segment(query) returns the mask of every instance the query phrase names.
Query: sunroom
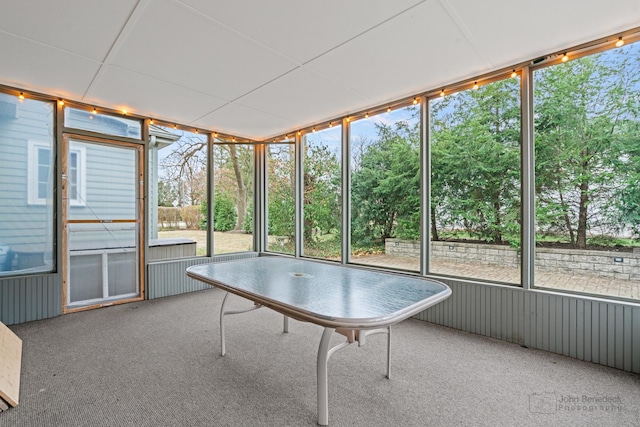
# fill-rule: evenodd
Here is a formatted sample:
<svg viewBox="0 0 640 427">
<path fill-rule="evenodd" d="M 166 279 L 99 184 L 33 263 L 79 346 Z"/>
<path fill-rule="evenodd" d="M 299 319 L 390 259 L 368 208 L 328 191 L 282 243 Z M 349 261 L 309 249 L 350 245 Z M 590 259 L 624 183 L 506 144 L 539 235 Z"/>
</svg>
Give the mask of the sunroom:
<svg viewBox="0 0 640 427">
<path fill-rule="evenodd" d="M 0 320 L 18 332 L 31 322 L 104 307 L 122 306 L 211 288 L 185 275 L 190 266 L 265 256 L 299 259 L 441 281 L 453 291 L 448 300 L 415 315 L 414 319 L 624 371 L 637 381 L 640 365 L 640 6 L 635 0 L 599 1 L 475 2 L 453 0 L 287 2 L 176 0 L 119 0 L 115 2 L 5 2 L 0 9 Z"/>
</svg>

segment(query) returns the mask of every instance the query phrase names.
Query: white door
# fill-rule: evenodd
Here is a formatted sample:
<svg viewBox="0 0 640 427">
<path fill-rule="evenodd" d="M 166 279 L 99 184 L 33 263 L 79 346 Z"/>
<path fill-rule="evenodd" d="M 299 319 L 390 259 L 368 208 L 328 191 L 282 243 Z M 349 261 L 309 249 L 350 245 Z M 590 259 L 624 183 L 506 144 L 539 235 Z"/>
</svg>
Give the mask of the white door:
<svg viewBox="0 0 640 427">
<path fill-rule="evenodd" d="M 66 135 L 63 139 L 63 166 L 62 177 L 63 199 L 63 249 L 64 313 L 141 299 L 143 295 L 143 279 L 142 200 L 142 158 L 144 151 L 141 145 L 84 137 Z"/>
</svg>

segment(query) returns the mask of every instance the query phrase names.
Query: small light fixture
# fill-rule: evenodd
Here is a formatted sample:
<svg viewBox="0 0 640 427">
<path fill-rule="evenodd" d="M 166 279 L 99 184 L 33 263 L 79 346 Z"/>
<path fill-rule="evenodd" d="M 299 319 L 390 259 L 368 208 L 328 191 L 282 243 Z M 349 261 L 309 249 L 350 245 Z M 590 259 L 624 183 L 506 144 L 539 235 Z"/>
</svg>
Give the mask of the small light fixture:
<svg viewBox="0 0 640 427">
<path fill-rule="evenodd" d="M 561 62 L 567 62 L 569 58 L 568 57 L 567 53 L 564 53 L 561 60 L 563 61 Z"/>
<path fill-rule="evenodd" d="M 312 132 L 314 132 L 315 134 L 316 130 L 315 128 L 316 127 L 312 128 Z"/>
<path fill-rule="evenodd" d="M 516 69 L 514 69 L 511 74 L 511 77 L 514 78 L 518 75 L 517 74 L 515 70 Z"/>
<path fill-rule="evenodd" d="M 23 92 L 20 92 L 18 97 L 20 100 L 24 100 L 25 98 Z"/>
<path fill-rule="evenodd" d="M 125 117 L 126 116 L 128 112 L 126 111 L 128 110 L 123 110 L 122 113 Z"/>
<path fill-rule="evenodd" d="M 94 107 L 91 113 L 92 115 L 96 115 L 97 113 L 97 109 L 95 108 Z"/>
<path fill-rule="evenodd" d="M 416 105 L 418 102 L 418 98 L 414 98 L 413 101 L 413 105 Z"/>
<path fill-rule="evenodd" d="M 349 122 L 350 122 L 350 117 L 346 117 L 346 121 Z"/>
<path fill-rule="evenodd" d="M 369 116 L 369 113 L 366 113 L 365 115 L 365 119 L 366 117 L 368 120 Z"/>
<path fill-rule="evenodd" d="M 329 128 L 332 128 L 333 127 L 333 123 L 331 121 L 329 124 Z"/>
<path fill-rule="evenodd" d="M 195 133 L 198 134 L 199 132 L 199 130 L 197 129 L 195 129 Z"/>
<path fill-rule="evenodd" d="M 442 97 L 446 96 L 445 95 L 444 89 L 441 89 L 440 96 Z"/>
<path fill-rule="evenodd" d="M 616 47 L 620 47 L 624 45 L 625 42 L 624 41 L 622 38 L 623 37 L 619 37 L 615 44 Z"/>
<path fill-rule="evenodd" d="M 234 136 L 232 139 L 232 143 L 233 141 L 235 144 L 236 140 Z"/>
<path fill-rule="evenodd" d="M 177 129 L 177 124 L 174 124 L 173 128 L 176 129 Z"/>
<path fill-rule="evenodd" d="M 388 107 L 387 110 L 388 113 L 391 112 L 391 107 Z"/>
<path fill-rule="evenodd" d="M 298 136 L 299 136 L 303 133 L 301 131 L 298 131 Z"/>
<path fill-rule="evenodd" d="M 214 139 L 215 138 L 219 135 L 215 132 L 213 134 Z"/>
<path fill-rule="evenodd" d="M 149 122 L 150 125 L 153 125 L 154 124 L 154 120 L 152 119 L 150 119 Z"/>
<path fill-rule="evenodd" d="M 474 81 L 473 90 L 477 90 L 479 87 L 476 81 L 475 83 Z"/>
<path fill-rule="evenodd" d="M 60 106 L 64 106 L 64 101 L 63 99 L 59 99 L 58 102 L 58 103 Z"/>
</svg>

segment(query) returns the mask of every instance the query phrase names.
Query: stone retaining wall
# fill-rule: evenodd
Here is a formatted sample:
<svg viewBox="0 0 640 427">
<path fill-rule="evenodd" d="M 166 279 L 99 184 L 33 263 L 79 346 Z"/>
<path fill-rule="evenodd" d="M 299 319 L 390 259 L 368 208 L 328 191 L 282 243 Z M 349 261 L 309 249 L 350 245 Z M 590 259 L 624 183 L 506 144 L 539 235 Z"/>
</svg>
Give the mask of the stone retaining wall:
<svg viewBox="0 0 640 427">
<path fill-rule="evenodd" d="M 640 252 L 617 252 L 546 248 L 536 248 L 535 254 L 535 268 L 541 270 L 573 274 L 585 274 L 631 281 L 640 281 Z M 431 243 L 431 254 L 433 260 L 453 260 L 460 262 L 502 266 L 518 266 L 520 262 L 520 256 L 516 250 L 508 246 L 498 245 L 436 241 Z M 416 258 L 420 256 L 420 242 L 395 239 L 385 239 L 385 253 L 390 255 Z"/>
</svg>

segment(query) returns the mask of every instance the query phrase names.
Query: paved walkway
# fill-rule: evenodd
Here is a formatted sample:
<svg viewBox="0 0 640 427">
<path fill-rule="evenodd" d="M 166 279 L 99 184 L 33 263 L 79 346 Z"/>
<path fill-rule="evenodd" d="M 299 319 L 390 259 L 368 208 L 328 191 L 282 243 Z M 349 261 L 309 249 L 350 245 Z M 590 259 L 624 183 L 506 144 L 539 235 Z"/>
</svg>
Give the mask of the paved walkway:
<svg viewBox="0 0 640 427">
<path fill-rule="evenodd" d="M 575 275 L 554 272 L 536 271 L 535 275 L 536 287 L 626 298 L 640 299 L 640 283 L 636 282 L 586 275 Z M 448 261 L 439 261 L 432 261 L 431 270 L 434 273 L 465 278 L 495 281 L 509 283 L 516 285 L 520 285 L 520 268 Z M 419 261 L 415 258 L 386 255 L 369 255 L 365 256 L 352 257 L 351 261 L 356 263 L 403 269 L 413 271 L 419 271 Z"/>
</svg>

